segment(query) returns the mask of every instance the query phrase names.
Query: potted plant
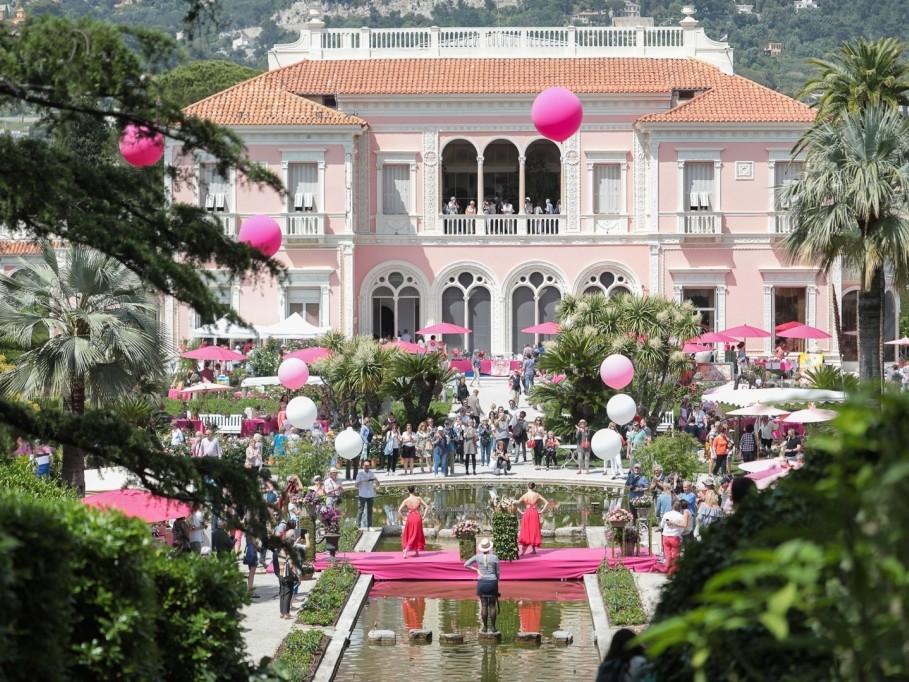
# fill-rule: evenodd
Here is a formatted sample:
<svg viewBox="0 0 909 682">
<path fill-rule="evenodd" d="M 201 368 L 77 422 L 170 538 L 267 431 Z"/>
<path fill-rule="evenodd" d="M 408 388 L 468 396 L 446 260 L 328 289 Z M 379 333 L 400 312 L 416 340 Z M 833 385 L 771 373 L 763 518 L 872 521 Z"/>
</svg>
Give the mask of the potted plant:
<svg viewBox="0 0 909 682">
<path fill-rule="evenodd" d="M 314 577 L 315 570 L 313 565 L 309 563 L 302 563 L 300 566 L 300 576 L 301 580 L 310 580 Z"/>
<path fill-rule="evenodd" d="M 480 526 L 478 522 L 474 520 L 461 520 L 452 527 L 452 534 L 458 539 L 460 556 L 461 560 L 465 561 L 476 554 L 476 537 L 480 530 Z"/>
<path fill-rule="evenodd" d="M 301 503 L 308 515 L 312 518 L 316 518 L 318 509 L 324 505 L 325 497 L 310 489 L 301 499 Z"/>
<path fill-rule="evenodd" d="M 612 546 L 621 548 L 621 551 L 624 556 L 632 556 L 636 554 L 636 549 L 637 543 L 640 538 L 639 531 L 633 526 L 613 526 L 607 533 L 607 539 Z"/>
<path fill-rule="evenodd" d="M 320 517 L 322 525 L 323 534 L 326 544 L 326 549 L 331 557 L 335 557 L 338 548 L 340 537 L 340 529 L 341 511 L 337 508 L 333 506 L 323 506 L 320 511 Z"/>
<path fill-rule="evenodd" d="M 615 529 L 619 528 L 623 528 L 633 521 L 634 518 L 631 512 L 621 507 L 616 507 L 605 514 L 605 519 L 607 523 Z"/>
</svg>

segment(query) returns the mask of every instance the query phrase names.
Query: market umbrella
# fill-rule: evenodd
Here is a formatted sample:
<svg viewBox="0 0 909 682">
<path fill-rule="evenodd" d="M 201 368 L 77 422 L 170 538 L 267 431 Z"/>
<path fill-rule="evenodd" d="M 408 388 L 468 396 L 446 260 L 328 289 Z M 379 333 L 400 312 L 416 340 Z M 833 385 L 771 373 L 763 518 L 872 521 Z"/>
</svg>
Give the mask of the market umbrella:
<svg viewBox="0 0 909 682">
<path fill-rule="evenodd" d="M 181 391 L 184 393 L 204 393 L 222 391 L 229 391 L 234 389 L 231 386 L 222 384 L 207 382 L 203 382 L 185 388 Z"/>
<path fill-rule="evenodd" d="M 749 462 L 742 462 L 737 465 L 739 468 L 749 473 L 755 473 L 764 471 L 775 468 L 779 468 L 782 467 L 778 458 L 769 458 L 767 459 L 760 459 Z"/>
<path fill-rule="evenodd" d="M 797 321 L 791 321 L 789 322 L 783 323 L 775 327 L 775 332 L 779 333 L 780 332 L 785 331 L 803 324 Z"/>
<path fill-rule="evenodd" d="M 471 333 L 471 329 L 450 323 L 439 323 L 417 331 L 416 333 L 423 335 L 450 335 Z"/>
<path fill-rule="evenodd" d="M 715 403 L 723 403 L 740 406 L 751 405 L 755 403 L 778 403 L 843 402 L 846 397 L 844 392 L 820 389 L 787 388 L 733 389 L 726 385 L 716 390 L 709 390 L 703 394 L 703 400 Z"/>
<path fill-rule="evenodd" d="M 748 325 L 741 325 L 739 326 L 723 330 L 718 333 L 725 335 L 740 338 L 767 338 L 772 336 L 771 333 L 762 329 Z"/>
<path fill-rule="evenodd" d="M 811 407 L 806 409 L 795 411 L 783 418 L 783 421 L 791 423 L 814 423 L 828 421 L 834 419 L 837 415 L 836 411 Z"/>
<path fill-rule="evenodd" d="M 745 477 L 755 481 L 758 490 L 763 490 L 769 487 L 775 481 L 787 475 L 790 471 L 790 467 L 779 467 L 777 466 L 763 471 L 747 474 Z"/>
<path fill-rule="evenodd" d="M 802 324 L 800 324 L 777 333 L 779 337 L 799 339 L 828 339 L 833 337 L 830 334 L 818 328 Z"/>
<path fill-rule="evenodd" d="M 545 322 L 535 325 L 534 325 L 521 329 L 521 332 L 533 334 L 552 335 L 560 333 L 560 324 L 553 322 Z"/>
<path fill-rule="evenodd" d="M 426 353 L 426 349 L 414 343 L 396 340 L 396 341 L 389 342 L 382 345 L 382 348 L 400 350 L 406 353 L 413 354 L 421 354 Z"/>
<path fill-rule="evenodd" d="M 87 505 L 99 508 L 111 508 L 116 509 L 130 516 L 139 518 L 149 523 L 153 523 L 187 516 L 192 513 L 192 507 L 186 503 L 154 495 L 147 491 L 132 489 L 122 489 L 100 493 L 85 497 L 82 501 Z"/>
<path fill-rule="evenodd" d="M 318 346 L 300 349 L 283 355 L 283 359 L 293 358 L 300 359 L 309 364 L 328 357 L 332 355 L 331 349 L 323 347 Z"/>
<path fill-rule="evenodd" d="M 702 345 L 695 343 L 690 342 L 685 343 L 682 349 L 684 353 L 689 354 L 697 353 L 702 352 L 709 352 L 715 350 L 708 346 Z"/>
<path fill-rule="evenodd" d="M 760 403 L 756 403 L 728 412 L 727 415 L 744 416 L 777 416 L 787 414 L 787 411 L 773 406 Z"/>
<path fill-rule="evenodd" d="M 721 332 L 708 332 L 691 340 L 692 342 L 699 343 L 736 343 L 740 340 Z"/>
<path fill-rule="evenodd" d="M 236 361 L 245 360 L 246 356 L 241 353 L 225 348 L 218 346 L 204 346 L 197 349 L 183 353 L 180 357 L 199 360 L 230 361 Z"/>
<path fill-rule="evenodd" d="M 884 342 L 884 345 L 893 345 L 904 346 L 909 345 L 909 337 L 904 337 L 890 341 Z"/>
</svg>

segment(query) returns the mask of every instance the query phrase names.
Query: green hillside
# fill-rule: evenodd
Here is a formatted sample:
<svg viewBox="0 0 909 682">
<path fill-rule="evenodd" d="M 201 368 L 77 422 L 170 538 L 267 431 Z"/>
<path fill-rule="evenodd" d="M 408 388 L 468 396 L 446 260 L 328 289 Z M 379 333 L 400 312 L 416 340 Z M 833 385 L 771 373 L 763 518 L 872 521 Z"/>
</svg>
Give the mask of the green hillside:
<svg viewBox="0 0 909 682">
<path fill-rule="evenodd" d="M 725 35 L 735 51 L 736 72 L 789 95 L 797 92 L 807 76 L 806 58 L 822 56 L 843 42 L 863 35 L 870 38 L 885 36 L 901 37 L 906 17 L 906 0 L 817 0 L 817 7 L 796 10 L 793 0 L 747 0 L 754 3 L 751 13 L 740 13 L 734 0 L 698 0 L 696 16 L 712 38 L 719 39 Z M 625 5 L 621 0 L 519 0 L 518 6 L 497 8 L 495 0 L 486 0 L 482 7 L 469 6 L 462 0 L 438 1 L 431 17 L 395 12 L 387 0 L 370 1 L 348 0 L 324 20 L 331 27 L 357 27 L 474 26 L 491 25 L 540 26 L 569 24 L 573 14 L 587 10 L 619 9 Z M 297 34 L 278 26 L 279 12 L 291 6 L 293 0 L 222 0 L 216 8 L 216 22 L 197 32 L 192 42 L 184 42 L 188 59 L 228 59 L 247 66 L 266 68 L 266 52 L 274 43 L 291 41 Z M 77 0 L 41 1 L 25 5 L 30 12 L 48 12 L 79 16 L 90 13 L 97 18 L 158 29 L 175 36 L 187 5 L 181 0 L 125 0 L 131 4 Z M 680 20 L 682 3 L 663 0 L 640 0 L 642 16 L 653 16 L 656 25 L 674 25 Z M 261 28 L 248 44 L 233 48 L 239 30 Z M 782 53 L 773 56 L 765 50 L 770 42 L 782 44 Z M 354 8 L 360 8 L 369 15 L 340 16 Z"/>
</svg>

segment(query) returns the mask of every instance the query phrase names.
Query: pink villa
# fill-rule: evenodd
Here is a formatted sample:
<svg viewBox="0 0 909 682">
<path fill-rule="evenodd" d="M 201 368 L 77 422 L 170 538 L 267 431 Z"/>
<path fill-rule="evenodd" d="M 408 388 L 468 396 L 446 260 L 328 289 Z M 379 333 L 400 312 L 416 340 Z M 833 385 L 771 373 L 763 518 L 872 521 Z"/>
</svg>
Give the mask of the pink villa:
<svg viewBox="0 0 909 682">
<path fill-rule="evenodd" d="M 774 190 L 799 174 L 800 160 L 791 160 L 791 147 L 814 117 L 808 106 L 733 74 L 733 49 L 707 37 L 687 7 L 678 27 L 329 29 L 314 15 L 296 43 L 273 47 L 268 72 L 190 106 L 188 112 L 232 128 L 244 138 L 252 158 L 285 179 L 287 196 L 250 189 L 235 172 L 221 178 L 205 156 L 188 157 L 173 143 L 167 150 L 167 162 L 192 167 L 197 184 L 174 192 L 173 200 L 201 204 L 220 218 L 226 235 L 235 235 L 246 217 L 271 214 L 284 231 L 284 246 L 276 257 L 288 268 L 284 282 L 221 281 L 218 294 L 252 324 L 273 324 L 296 311 L 312 324 L 352 334 L 400 335 L 440 321 L 471 327 L 472 334 L 444 337 L 448 347 L 511 355 L 535 338 L 519 330 L 554 318 L 556 304 L 564 295 L 590 292 L 651 294 L 693 301 L 711 331 L 746 323 L 767 329 L 792 319 L 833 332 L 833 296 L 839 296 L 844 330 L 856 329 L 856 277 L 840 268 L 827 277 L 814 263 L 790 264 L 779 246 L 790 225 Z M 529 117 L 537 93 L 556 84 L 577 93 L 585 108 L 582 128 L 561 145 L 539 136 Z M 188 337 L 201 320 L 184 306 L 166 300 L 163 316 L 174 343 Z M 856 347 L 838 349 L 835 338 L 808 346 L 834 362 L 854 360 Z M 899 297 L 888 291 L 887 332 L 894 339 Z M 750 354 L 770 353 L 773 340 L 751 339 L 747 343 Z"/>
</svg>

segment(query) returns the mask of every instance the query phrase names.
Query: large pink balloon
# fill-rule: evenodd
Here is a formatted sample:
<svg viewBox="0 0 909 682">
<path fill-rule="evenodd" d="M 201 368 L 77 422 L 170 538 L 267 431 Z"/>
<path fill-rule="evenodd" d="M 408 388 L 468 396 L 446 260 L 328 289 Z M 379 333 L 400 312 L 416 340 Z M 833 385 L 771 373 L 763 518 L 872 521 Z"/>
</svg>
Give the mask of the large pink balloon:
<svg viewBox="0 0 909 682">
<path fill-rule="evenodd" d="M 244 222 L 239 232 L 238 239 L 261 252 L 268 257 L 274 256 L 280 248 L 282 243 L 282 234 L 281 229 L 277 222 L 267 215 L 257 215 L 251 217 Z"/>
<path fill-rule="evenodd" d="M 301 388 L 307 383 L 309 376 L 309 372 L 308 367 L 304 361 L 297 358 L 284 359 L 278 369 L 278 377 L 281 384 L 289 389 L 294 390 Z"/>
<path fill-rule="evenodd" d="M 615 354 L 605 358 L 601 364 L 600 371 L 600 375 L 603 382 L 608 386 L 615 389 L 622 389 L 632 382 L 634 374 L 634 368 L 632 363 L 625 355 Z"/>
<path fill-rule="evenodd" d="M 558 142 L 563 142 L 576 132 L 582 123 L 583 113 L 581 102 L 573 92 L 560 87 L 552 87 L 540 93 L 535 100 L 532 107 L 531 116 L 534 126 L 543 136 Z"/>
<path fill-rule="evenodd" d="M 122 156 L 129 164 L 138 167 L 150 166 L 156 164 L 164 154 L 165 143 L 163 134 L 158 133 L 151 135 L 147 127 L 128 124 L 122 133 L 119 143 L 119 148 Z"/>
</svg>

